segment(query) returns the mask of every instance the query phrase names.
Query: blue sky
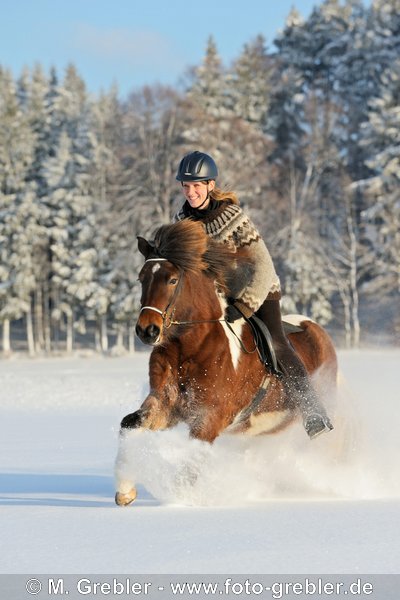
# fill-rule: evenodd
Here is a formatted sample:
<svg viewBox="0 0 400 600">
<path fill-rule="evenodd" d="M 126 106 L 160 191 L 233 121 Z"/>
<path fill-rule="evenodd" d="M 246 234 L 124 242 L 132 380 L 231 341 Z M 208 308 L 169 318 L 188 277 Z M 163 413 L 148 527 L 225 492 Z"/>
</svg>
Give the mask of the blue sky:
<svg viewBox="0 0 400 600">
<path fill-rule="evenodd" d="M 262 32 L 270 47 L 276 34 L 284 25 L 285 19 L 293 5 L 306 18 L 318 0 L 204 0 L 0 0 L 0 65 L 11 69 L 18 76 L 24 65 L 31 67 L 38 61 L 47 69 L 54 64 L 60 76 L 69 62 L 74 63 L 91 91 L 97 92 L 101 89 L 107 89 L 116 81 L 123 96 L 136 87 L 157 82 L 175 84 L 188 67 L 201 63 L 209 35 L 213 35 L 220 55 L 226 66 L 240 54 L 244 44 Z"/>
</svg>

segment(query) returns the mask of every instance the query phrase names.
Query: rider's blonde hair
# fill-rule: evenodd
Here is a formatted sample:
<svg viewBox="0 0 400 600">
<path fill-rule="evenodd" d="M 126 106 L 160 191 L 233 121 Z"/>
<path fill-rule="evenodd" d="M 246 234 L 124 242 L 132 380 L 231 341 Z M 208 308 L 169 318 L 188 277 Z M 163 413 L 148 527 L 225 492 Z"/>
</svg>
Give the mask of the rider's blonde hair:
<svg viewBox="0 0 400 600">
<path fill-rule="evenodd" d="M 219 188 L 215 187 L 209 194 L 211 198 L 218 201 L 229 200 L 234 204 L 240 205 L 239 204 L 239 200 L 235 192 L 229 191 L 225 191 Z"/>
<path fill-rule="evenodd" d="M 227 190 L 226 192 L 220 188 L 216 187 L 209 192 L 209 196 L 213 199 L 218 201 L 229 200 L 234 204 L 239 205 L 240 202 L 235 192 Z M 201 182 L 205 185 L 208 185 L 208 180 Z M 182 188 L 185 182 L 181 182 Z"/>
</svg>

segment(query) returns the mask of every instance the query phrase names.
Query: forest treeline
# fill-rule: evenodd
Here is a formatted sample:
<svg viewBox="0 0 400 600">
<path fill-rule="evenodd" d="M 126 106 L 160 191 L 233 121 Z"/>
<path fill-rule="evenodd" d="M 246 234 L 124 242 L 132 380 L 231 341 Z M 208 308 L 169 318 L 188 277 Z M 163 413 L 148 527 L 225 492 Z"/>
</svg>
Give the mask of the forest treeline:
<svg viewBox="0 0 400 600">
<path fill-rule="evenodd" d="M 400 0 L 375 0 L 369 7 L 359 0 L 325 0 L 304 20 L 293 10 L 271 48 L 261 34 L 248 42 L 232 65 L 222 64 L 216 40 L 209 38 L 202 63 L 189 69 L 176 86 L 149 85 L 132 91 L 127 99 L 120 99 L 117 88 L 92 96 L 73 64 L 60 76 L 54 68 L 47 74 L 39 64 L 15 76 L 0 66 L 0 318 L 2 353 L 25 347 L 31 355 L 63 349 L 71 352 L 77 341 L 107 351 L 111 333 L 116 346 L 133 348 L 133 329 L 139 305 L 137 274 L 142 262 L 136 246 L 136 235 L 148 236 L 160 225 L 169 221 L 183 199 L 174 174 L 183 154 L 196 148 L 212 154 L 220 168 L 219 186 L 236 191 L 242 203 L 264 235 L 283 283 L 283 311 L 305 313 L 327 326 L 339 342 L 353 347 L 378 330 L 392 341 L 399 334 L 400 243 Z"/>
</svg>

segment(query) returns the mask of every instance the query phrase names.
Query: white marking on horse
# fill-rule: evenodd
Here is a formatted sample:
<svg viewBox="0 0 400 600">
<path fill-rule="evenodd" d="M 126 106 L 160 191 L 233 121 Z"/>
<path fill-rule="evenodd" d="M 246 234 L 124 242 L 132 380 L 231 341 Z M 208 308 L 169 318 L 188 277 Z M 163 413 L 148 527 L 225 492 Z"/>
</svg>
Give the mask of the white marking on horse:
<svg viewBox="0 0 400 600">
<path fill-rule="evenodd" d="M 233 367 L 236 371 L 239 361 L 241 352 L 241 348 L 239 342 L 237 338 L 241 339 L 243 325 L 245 320 L 240 319 L 231 324 L 230 322 L 230 326 L 233 330 L 233 333 L 231 330 L 226 323 L 227 322 L 222 321 L 221 324 L 226 335 L 228 340 L 230 353 Z M 221 295 L 217 294 L 221 306 L 222 314 L 224 316 L 227 305 L 226 299 Z"/>
<path fill-rule="evenodd" d="M 288 410 L 268 412 L 257 415 L 252 414 L 250 417 L 250 422 L 249 429 L 246 430 L 246 434 L 249 435 L 254 436 L 271 431 L 283 424 L 287 417 L 290 411 Z"/>
<path fill-rule="evenodd" d="M 161 267 L 161 266 L 158 262 L 156 263 L 155 263 L 152 269 L 152 273 L 155 274 Z"/>
</svg>

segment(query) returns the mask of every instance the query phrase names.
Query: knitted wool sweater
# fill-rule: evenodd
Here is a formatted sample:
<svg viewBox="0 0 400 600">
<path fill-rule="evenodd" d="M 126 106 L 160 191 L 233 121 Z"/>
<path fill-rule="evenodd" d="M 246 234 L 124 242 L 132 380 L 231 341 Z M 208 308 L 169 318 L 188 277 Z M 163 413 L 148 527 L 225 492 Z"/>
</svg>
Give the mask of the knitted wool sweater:
<svg viewBox="0 0 400 600">
<path fill-rule="evenodd" d="M 281 295 L 280 282 L 275 270 L 271 256 L 265 244 L 256 228 L 250 219 L 239 206 L 227 200 L 221 201 L 212 200 L 208 208 L 204 210 L 192 209 L 186 201 L 182 207 L 175 216 L 174 221 L 191 218 L 202 222 L 208 235 L 221 244 L 227 244 L 237 249 L 246 247 L 251 263 L 251 269 L 236 269 L 235 282 L 229 291 L 231 296 L 237 300 L 245 315 L 249 316 L 260 308 L 265 299 L 279 299 Z"/>
</svg>

